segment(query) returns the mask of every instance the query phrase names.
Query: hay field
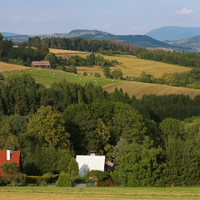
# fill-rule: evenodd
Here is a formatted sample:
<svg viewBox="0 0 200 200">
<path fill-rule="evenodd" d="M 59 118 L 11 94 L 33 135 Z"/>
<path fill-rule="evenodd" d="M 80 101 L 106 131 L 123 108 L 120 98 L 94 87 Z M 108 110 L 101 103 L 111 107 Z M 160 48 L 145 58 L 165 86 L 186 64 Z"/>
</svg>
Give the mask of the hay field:
<svg viewBox="0 0 200 200">
<path fill-rule="evenodd" d="M 148 74 L 154 75 L 156 78 L 161 77 L 163 73 L 167 72 L 168 73 L 182 72 L 191 70 L 191 68 L 168 64 L 160 62 L 153 61 L 147 60 L 139 59 L 134 56 L 104 56 L 105 60 L 106 59 L 116 60 L 115 59 L 120 63 L 122 63 L 122 66 L 118 66 L 117 68 L 121 68 L 121 69 L 123 73 L 123 77 L 129 76 L 130 77 L 138 77 L 141 75 L 142 71 L 144 71 Z"/>
<path fill-rule="evenodd" d="M 30 69 L 27 67 L 19 65 L 9 64 L 4 62 L 0 62 L 0 72 L 13 71 L 18 70 L 19 72 L 20 69 L 25 70 L 26 69 Z"/>
<path fill-rule="evenodd" d="M 188 95 L 193 99 L 196 95 L 200 95 L 200 90 L 196 89 L 187 88 L 181 87 L 175 87 L 164 85 L 155 84 L 136 82 L 132 81 L 128 82 L 129 81 L 122 81 L 124 82 L 116 83 L 115 83 L 108 85 L 103 86 L 103 89 L 109 92 L 114 92 L 115 88 L 117 87 L 118 89 L 122 88 L 125 93 L 126 91 L 131 98 L 134 94 L 137 99 L 143 98 L 141 97 L 145 94 L 149 95 L 150 94 L 162 95 L 175 94 L 181 94 Z"/>
<path fill-rule="evenodd" d="M 191 68 L 179 66 L 177 65 L 168 64 L 160 62 L 153 61 L 147 60 L 139 59 L 134 56 L 128 55 L 110 56 L 102 55 L 105 59 L 112 60 L 117 60 L 120 64 L 119 66 L 115 66 L 115 69 L 120 69 L 121 69 L 123 73 L 123 77 L 129 76 L 130 77 L 138 77 L 141 75 L 142 71 L 144 71 L 148 74 L 152 74 L 153 75 L 157 78 L 162 76 L 162 74 L 166 72 L 168 73 L 183 72 L 191 70 Z M 50 49 L 50 52 L 54 53 L 58 56 L 62 57 L 67 54 L 76 55 L 78 55 L 85 58 L 90 53 L 88 52 L 75 51 L 58 49 Z M 102 68 L 93 68 L 93 70 L 90 68 L 83 68 L 79 67 L 77 71 L 82 73 L 86 71 L 86 72 L 93 73 L 97 72 L 101 74 L 103 76 Z M 114 68 L 111 68 L 111 71 L 114 70 Z"/>
<path fill-rule="evenodd" d="M 15 188 L 7 187 L 0 187 L 0 200 L 23 200 L 27 199 L 32 200 L 62 200 L 66 199 L 71 200 L 124 200 L 126 199 L 137 200 L 141 199 L 146 200 L 151 200 L 155 199 L 160 200 L 195 200 L 200 199 L 200 187 L 186 188 L 151 188 L 147 187 L 139 188 L 135 187 L 131 188 L 119 187 L 97 187 L 75 188 L 65 188 L 52 186 L 46 187 L 13 187 Z"/>
</svg>

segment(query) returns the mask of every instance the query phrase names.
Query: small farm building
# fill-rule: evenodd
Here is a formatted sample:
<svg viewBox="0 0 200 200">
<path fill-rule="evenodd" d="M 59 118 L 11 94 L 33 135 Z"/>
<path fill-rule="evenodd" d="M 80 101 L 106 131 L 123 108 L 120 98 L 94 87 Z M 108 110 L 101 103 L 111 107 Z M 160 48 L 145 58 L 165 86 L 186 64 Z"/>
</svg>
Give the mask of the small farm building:
<svg viewBox="0 0 200 200">
<path fill-rule="evenodd" d="M 16 151 L 6 150 L 4 151 L 0 151 L 0 166 L 1 166 L 5 163 L 9 163 L 14 162 L 18 165 L 17 166 L 21 168 L 20 152 L 21 151 Z M 2 176 L 1 170 L 0 169 L 0 179 Z"/>
<path fill-rule="evenodd" d="M 79 175 L 82 176 L 85 174 L 85 171 L 97 170 L 104 171 L 105 169 L 105 157 L 104 155 L 98 156 L 94 154 L 96 153 L 92 153 L 89 155 L 78 155 L 76 156 L 76 160 L 79 166 Z"/>
<path fill-rule="evenodd" d="M 31 66 L 32 67 L 36 67 L 37 68 L 41 67 L 42 68 L 51 69 L 51 67 L 49 61 L 32 61 Z"/>
</svg>

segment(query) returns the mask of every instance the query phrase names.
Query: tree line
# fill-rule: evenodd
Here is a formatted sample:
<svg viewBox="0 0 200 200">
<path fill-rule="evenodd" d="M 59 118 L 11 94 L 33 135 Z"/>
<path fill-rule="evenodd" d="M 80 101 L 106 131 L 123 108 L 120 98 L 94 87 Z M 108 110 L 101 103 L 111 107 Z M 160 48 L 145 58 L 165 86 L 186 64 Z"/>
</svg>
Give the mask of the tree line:
<svg viewBox="0 0 200 200">
<path fill-rule="evenodd" d="M 184 52 L 186 51 L 180 52 L 173 51 L 155 50 L 150 50 L 143 48 L 138 48 L 135 53 L 135 54 L 137 57 L 138 58 L 149 60 L 159 61 L 162 62 L 172 64 L 189 67 L 200 67 L 200 54 L 194 53 Z"/>
<path fill-rule="evenodd" d="M 69 50 L 82 51 L 93 52 L 97 52 L 105 54 L 109 54 L 110 53 L 105 51 L 110 51 L 112 55 L 113 54 L 119 54 L 123 52 L 129 51 L 129 53 L 133 53 L 137 48 L 137 46 L 133 46 L 129 44 L 121 44 L 121 43 L 117 41 L 101 40 L 103 41 L 90 39 L 80 38 L 44 38 L 40 39 L 39 37 L 30 37 L 27 44 L 29 46 L 35 47 L 39 44 L 43 44 L 49 48 L 62 49 Z"/>
<path fill-rule="evenodd" d="M 117 163 L 117 179 L 121 185 L 132 186 L 196 185 L 198 185 L 200 177 L 198 176 L 200 163 L 198 150 L 199 146 L 199 117 L 200 109 L 198 96 L 192 100 L 189 96 L 179 95 L 166 95 L 162 96 L 150 95 L 144 95 L 141 100 L 134 97 L 130 97 L 120 89 L 116 89 L 113 93 L 109 93 L 103 90 L 101 86 L 96 87 L 91 83 L 83 85 L 70 83 L 65 80 L 52 84 L 50 88 L 45 88 L 43 85 L 35 83 L 35 80 L 28 74 L 10 76 L 4 82 L 0 82 L 0 149 L 4 149 L 21 150 L 23 168 L 24 172 L 29 175 L 40 175 L 49 172 L 55 173 L 68 172 L 68 166 L 71 158 L 78 154 L 87 154 L 92 150 L 96 150 L 98 155 L 106 155 L 107 159 Z"/>
<path fill-rule="evenodd" d="M 155 76 L 150 74 L 147 74 L 144 70 L 141 74 L 140 77 L 128 77 L 127 75 L 126 79 L 132 81 L 137 81 L 141 82 L 150 83 L 163 84 L 172 86 L 185 87 L 189 88 L 200 89 L 200 68 L 198 67 L 194 68 L 193 67 L 190 71 L 179 73 L 178 72 L 172 73 L 163 73 L 163 75 L 159 78 L 155 78 Z"/>
</svg>

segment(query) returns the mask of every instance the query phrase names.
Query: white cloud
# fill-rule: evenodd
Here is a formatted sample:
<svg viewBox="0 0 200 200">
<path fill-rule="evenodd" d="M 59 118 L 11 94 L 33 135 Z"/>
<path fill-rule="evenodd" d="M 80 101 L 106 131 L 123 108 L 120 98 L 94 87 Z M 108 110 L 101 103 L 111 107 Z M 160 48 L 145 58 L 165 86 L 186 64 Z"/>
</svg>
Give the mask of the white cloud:
<svg viewBox="0 0 200 200">
<path fill-rule="evenodd" d="M 194 12 L 193 10 L 186 9 L 185 6 L 182 10 L 178 10 L 174 13 L 177 14 L 190 14 Z"/>
</svg>

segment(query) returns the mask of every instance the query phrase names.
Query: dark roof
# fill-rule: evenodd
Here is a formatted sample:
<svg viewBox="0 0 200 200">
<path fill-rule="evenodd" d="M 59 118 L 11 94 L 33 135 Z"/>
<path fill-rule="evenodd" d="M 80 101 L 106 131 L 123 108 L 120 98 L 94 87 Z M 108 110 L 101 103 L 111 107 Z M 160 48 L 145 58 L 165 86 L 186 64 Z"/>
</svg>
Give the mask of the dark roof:
<svg viewBox="0 0 200 200">
<path fill-rule="evenodd" d="M 37 66 L 35 65 L 39 66 L 43 66 L 46 65 L 44 66 L 50 65 L 49 61 L 32 61 L 32 64 L 31 65 Z"/>
</svg>

